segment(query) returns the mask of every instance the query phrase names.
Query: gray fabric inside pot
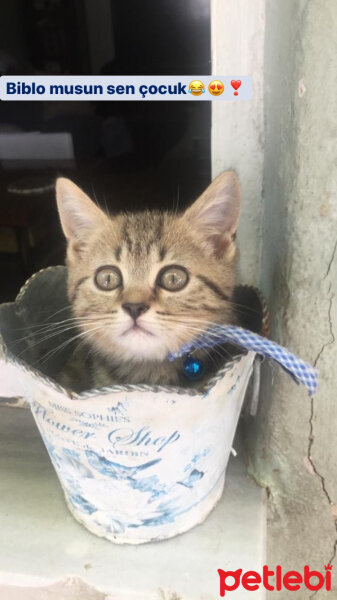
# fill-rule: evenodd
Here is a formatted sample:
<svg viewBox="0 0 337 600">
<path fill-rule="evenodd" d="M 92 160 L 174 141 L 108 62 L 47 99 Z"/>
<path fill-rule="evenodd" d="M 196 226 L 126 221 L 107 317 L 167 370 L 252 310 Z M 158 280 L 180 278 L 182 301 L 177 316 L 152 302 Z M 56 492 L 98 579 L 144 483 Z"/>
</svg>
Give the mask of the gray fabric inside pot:
<svg viewBox="0 0 337 600">
<path fill-rule="evenodd" d="M 20 293 L 15 303 L 4 304 L 0 308 L 0 318 L 1 334 L 6 346 L 12 354 L 50 377 L 55 377 L 72 351 L 74 345 L 68 342 L 72 335 L 72 331 L 58 333 L 57 323 L 71 317 L 69 302 L 66 293 L 66 281 L 67 271 L 66 267 L 55 267 L 46 270 L 34 276 L 24 288 L 24 293 Z M 54 352 L 61 344 L 65 344 L 60 352 Z M 47 325 L 51 326 L 49 330 L 43 329 Z"/>
</svg>

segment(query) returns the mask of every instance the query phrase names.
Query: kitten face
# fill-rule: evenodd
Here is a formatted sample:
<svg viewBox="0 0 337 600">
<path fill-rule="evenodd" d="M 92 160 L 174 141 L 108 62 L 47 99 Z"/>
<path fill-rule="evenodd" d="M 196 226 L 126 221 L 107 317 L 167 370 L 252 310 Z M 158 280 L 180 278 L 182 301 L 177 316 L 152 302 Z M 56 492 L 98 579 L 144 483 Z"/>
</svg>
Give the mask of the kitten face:
<svg viewBox="0 0 337 600">
<path fill-rule="evenodd" d="M 235 279 L 235 234 L 239 213 L 240 202 L 238 181 L 234 172 L 228 172 L 217 178 L 200 198 L 182 215 L 154 212 L 131 213 L 109 218 L 74 184 L 64 179 L 57 180 L 57 198 L 61 221 L 68 243 L 68 295 L 84 339 L 112 361 L 163 361 L 168 353 L 176 351 L 185 343 L 190 341 L 213 323 L 231 322 L 233 317 L 230 300 Z"/>
</svg>

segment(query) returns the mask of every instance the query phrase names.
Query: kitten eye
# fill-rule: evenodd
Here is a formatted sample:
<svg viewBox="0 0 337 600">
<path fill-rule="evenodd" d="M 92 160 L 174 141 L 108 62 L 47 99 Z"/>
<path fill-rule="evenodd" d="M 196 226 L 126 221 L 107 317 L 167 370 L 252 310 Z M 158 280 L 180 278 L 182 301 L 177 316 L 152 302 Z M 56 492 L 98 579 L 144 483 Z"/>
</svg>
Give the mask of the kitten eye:
<svg viewBox="0 0 337 600">
<path fill-rule="evenodd" d="M 159 272 L 157 279 L 157 285 L 169 291 L 178 291 L 182 289 L 187 285 L 189 278 L 188 273 L 184 267 L 172 265 L 173 266 L 166 267 Z"/>
<path fill-rule="evenodd" d="M 122 275 L 118 268 L 111 266 L 104 266 L 97 269 L 94 280 L 97 287 L 102 290 L 108 291 L 118 288 L 122 283 Z"/>
</svg>

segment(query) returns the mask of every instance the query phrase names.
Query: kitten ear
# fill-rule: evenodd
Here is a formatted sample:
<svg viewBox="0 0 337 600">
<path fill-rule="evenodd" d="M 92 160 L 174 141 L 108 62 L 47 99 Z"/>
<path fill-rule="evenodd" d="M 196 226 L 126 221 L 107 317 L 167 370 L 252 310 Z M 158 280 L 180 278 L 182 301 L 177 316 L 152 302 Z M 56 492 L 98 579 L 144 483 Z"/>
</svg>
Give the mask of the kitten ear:
<svg viewBox="0 0 337 600">
<path fill-rule="evenodd" d="M 78 186 L 68 179 L 64 178 L 58 178 L 56 182 L 56 195 L 59 214 L 63 231 L 68 241 L 74 244 L 77 248 L 84 244 L 89 233 L 96 227 L 104 223 L 107 217 Z"/>
<path fill-rule="evenodd" d="M 190 227 L 200 232 L 206 241 L 213 246 L 214 254 L 220 258 L 226 250 L 234 252 L 235 248 L 235 236 L 240 214 L 241 197 L 240 186 L 238 177 L 234 171 L 228 171 L 219 175 L 210 185 L 205 191 L 186 211 L 183 216 Z"/>
</svg>

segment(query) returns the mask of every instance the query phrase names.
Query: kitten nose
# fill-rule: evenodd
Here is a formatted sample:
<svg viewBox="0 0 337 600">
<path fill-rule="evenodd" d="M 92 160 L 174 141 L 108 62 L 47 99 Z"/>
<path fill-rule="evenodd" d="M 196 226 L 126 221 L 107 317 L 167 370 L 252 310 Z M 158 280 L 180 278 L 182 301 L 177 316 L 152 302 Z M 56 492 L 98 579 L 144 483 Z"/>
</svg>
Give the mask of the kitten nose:
<svg viewBox="0 0 337 600">
<path fill-rule="evenodd" d="M 123 303 L 122 308 L 135 320 L 143 313 L 144 313 L 149 309 L 149 305 L 145 303 L 141 302 L 142 303 Z"/>
</svg>

